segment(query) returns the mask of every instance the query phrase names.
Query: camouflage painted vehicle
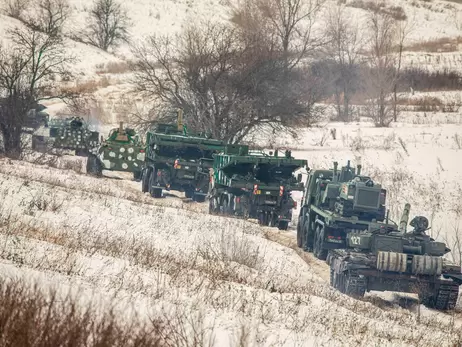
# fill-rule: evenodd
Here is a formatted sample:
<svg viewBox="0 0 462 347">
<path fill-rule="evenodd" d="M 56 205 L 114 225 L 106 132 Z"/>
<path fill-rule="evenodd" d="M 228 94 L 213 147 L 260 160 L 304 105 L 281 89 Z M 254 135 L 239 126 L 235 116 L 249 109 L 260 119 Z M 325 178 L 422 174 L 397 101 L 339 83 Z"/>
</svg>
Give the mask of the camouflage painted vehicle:
<svg viewBox="0 0 462 347">
<path fill-rule="evenodd" d="M 91 150 L 98 146 L 99 140 L 99 133 L 95 131 L 91 131 L 88 127 L 83 118 L 79 117 L 70 117 L 63 119 L 53 119 L 48 122 L 48 134 L 42 133 L 41 136 L 37 130 L 32 136 L 32 149 L 40 151 L 46 151 L 50 149 L 74 150 L 76 155 L 87 156 Z"/>
<path fill-rule="evenodd" d="M 349 160 L 346 166 L 342 167 L 341 171 L 337 171 L 338 163 L 334 161 L 334 168 L 329 170 L 310 170 L 302 202 L 297 228 L 297 245 L 306 251 L 311 252 L 319 259 L 325 260 L 329 249 L 345 248 L 347 234 L 354 231 L 377 230 L 397 230 L 397 225 L 391 221 L 384 222 L 386 213 L 385 209 L 386 191 L 381 185 L 372 181 L 370 177 L 361 175 L 361 164 L 356 169 L 351 167 Z"/>
<path fill-rule="evenodd" d="M 414 229 L 410 232 L 406 232 L 406 227 L 409 216 L 410 205 L 406 204 L 399 230 L 390 231 L 385 229 L 380 229 L 364 231 L 355 231 L 348 234 L 346 248 L 330 250 L 327 261 L 330 266 L 330 284 L 343 293 L 351 296 L 362 297 L 366 291 L 392 291 L 414 293 L 418 294 L 420 302 L 426 306 L 440 310 L 449 310 L 454 308 L 457 302 L 459 293 L 459 287 L 462 283 L 461 267 L 443 258 L 450 250 L 445 243 L 436 241 L 425 233 L 428 228 L 428 218 L 421 216 L 414 217 L 410 224 Z"/>
<path fill-rule="evenodd" d="M 101 143 L 99 147 L 95 149 L 91 155 L 89 155 L 87 163 L 87 172 L 98 176 L 102 176 L 102 170 L 133 172 L 135 180 L 140 180 L 145 158 L 145 148 L 135 130 L 130 128 L 124 128 L 121 121 L 119 128 L 115 128 L 110 131 L 108 138 Z"/>
<path fill-rule="evenodd" d="M 214 154 L 224 149 L 225 142 L 197 134 L 189 134 L 186 127 L 182 121 L 182 113 L 180 110 L 177 124 L 159 124 L 153 129 L 147 133 L 146 146 L 146 158 L 142 176 L 142 191 L 150 193 L 152 197 L 161 198 L 164 189 L 168 191 L 172 189 L 184 192 L 186 197 L 198 202 L 203 202 L 208 191 L 209 169 L 212 165 Z"/>
<path fill-rule="evenodd" d="M 222 153 L 215 155 L 213 167 L 211 173 L 209 193 L 209 211 L 212 215 L 217 213 L 248 218 L 256 218 L 261 225 L 275 226 L 282 230 L 286 230 L 292 218 L 292 210 L 297 206 L 290 193 L 295 190 L 303 190 L 303 183 L 301 183 L 301 175 L 294 177 L 294 172 L 307 165 L 307 161 L 293 158 L 290 151 L 286 151 L 283 156 L 279 156 L 278 152 L 267 154 L 261 152 L 249 151 L 248 146 L 240 145 L 227 145 Z"/>
</svg>

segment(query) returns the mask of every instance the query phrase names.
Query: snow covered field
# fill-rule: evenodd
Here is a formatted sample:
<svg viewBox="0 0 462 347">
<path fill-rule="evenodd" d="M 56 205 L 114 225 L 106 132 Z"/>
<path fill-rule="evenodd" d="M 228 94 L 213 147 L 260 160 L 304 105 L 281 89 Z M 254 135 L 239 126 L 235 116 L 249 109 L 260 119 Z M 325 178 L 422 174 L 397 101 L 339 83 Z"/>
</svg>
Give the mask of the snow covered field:
<svg viewBox="0 0 462 347">
<path fill-rule="evenodd" d="M 460 337 L 457 329 L 461 323 L 458 313 L 445 314 L 422 308 L 420 315 L 414 303 L 403 309 L 398 304 L 403 297 L 389 294 L 386 301 L 372 292 L 364 301 L 354 300 L 329 288 L 327 266 L 304 253 L 301 258 L 293 248 L 294 232 L 279 233 L 270 228 L 262 228 L 250 221 L 208 215 L 204 204 L 188 203 L 176 196 L 156 201 L 141 193 L 135 182 L 110 178 L 96 179 L 77 172 L 78 166 L 65 170 L 43 165 L 0 159 L 1 230 L 1 272 L 6 276 L 23 276 L 29 280 L 39 280 L 41 286 L 59 286 L 64 292 L 68 287 L 80 292 L 83 298 L 97 300 L 103 306 L 114 302 L 127 321 L 135 312 L 139 319 L 173 314 L 179 311 L 187 314 L 183 325 L 206 330 L 206 339 L 216 346 L 236 346 L 244 333 L 247 338 L 247 345 L 278 346 L 368 346 L 375 345 L 386 346 L 411 345 L 418 342 L 428 346 L 449 346 Z"/>
</svg>

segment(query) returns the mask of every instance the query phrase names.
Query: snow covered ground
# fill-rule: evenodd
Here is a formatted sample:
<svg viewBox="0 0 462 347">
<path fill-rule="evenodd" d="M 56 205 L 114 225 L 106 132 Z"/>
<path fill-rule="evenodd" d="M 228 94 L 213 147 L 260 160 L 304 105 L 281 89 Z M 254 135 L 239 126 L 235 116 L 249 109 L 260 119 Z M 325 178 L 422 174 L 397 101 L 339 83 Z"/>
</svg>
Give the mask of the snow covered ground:
<svg viewBox="0 0 462 347">
<path fill-rule="evenodd" d="M 457 331 L 462 323 L 457 314 L 447 314 L 421 308 L 420 315 L 415 303 L 405 308 L 398 306 L 402 296 L 389 294 L 386 301 L 372 292 L 364 301 L 358 301 L 339 293 L 329 287 L 327 266 L 305 253 L 300 257 L 292 247 L 294 242 L 293 232 L 280 233 L 270 228 L 262 228 L 250 221 L 208 215 L 205 204 L 188 203 L 179 196 L 155 200 L 141 193 L 136 182 L 111 178 L 96 179 L 79 173 L 79 165 L 68 165 L 74 169 L 59 169 L 52 166 L 0 159 L 0 174 L 1 223 L 0 232 L 0 270 L 4 276 L 23 276 L 29 280 L 38 279 L 42 286 L 57 286 L 80 291 L 82 297 L 98 300 L 102 306 L 114 301 L 126 320 L 136 313 L 140 320 L 182 311 L 188 317 L 201 317 L 183 324 L 197 324 L 207 331 L 207 339 L 212 339 L 215 346 L 236 346 L 241 336 L 245 333 L 248 345 L 275 346 L 394 346 L 420 344 L 428 346 L 448 346 L 461 337 Z M 76 158 L 67 158 L 75 163 Z"/>
</svg>

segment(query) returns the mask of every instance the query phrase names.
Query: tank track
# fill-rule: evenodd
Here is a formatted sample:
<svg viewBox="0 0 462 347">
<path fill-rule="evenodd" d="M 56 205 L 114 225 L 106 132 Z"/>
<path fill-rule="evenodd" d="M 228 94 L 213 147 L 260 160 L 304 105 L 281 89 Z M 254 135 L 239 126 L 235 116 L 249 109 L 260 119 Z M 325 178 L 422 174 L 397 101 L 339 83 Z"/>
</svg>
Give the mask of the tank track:
<svg viewBox="0 0 462 347">
<path fill-rule="evenodd" d="M 459 286 L 451 284 L 441 284 L 438 291 L 431 294 L 424 295 L 421 299 L 422 304 L 430 308 L 438 310 L 449 310 L 454 309 L 457 303 L 459 291 Z"/>
<path fill-rule="evenodd" d="M 434 308 L 438 310 L 449 310 L 454 309 L 457 303 L 459 291 L 459 287 L 456 285 L 441 285 L 435 299 Z"/>
<path fill-rule="evenodd" d="M 347 274 L 348 280 L 348 285 L 349 286 L 345 285 L 345 294 L 352 296 L 360 297 L 364 296 L 365 293 L 367 288 L 367 282 L 365 277 L 361 277 L 355 272 L 350 271 L 348 275 Z"/>
</svg>

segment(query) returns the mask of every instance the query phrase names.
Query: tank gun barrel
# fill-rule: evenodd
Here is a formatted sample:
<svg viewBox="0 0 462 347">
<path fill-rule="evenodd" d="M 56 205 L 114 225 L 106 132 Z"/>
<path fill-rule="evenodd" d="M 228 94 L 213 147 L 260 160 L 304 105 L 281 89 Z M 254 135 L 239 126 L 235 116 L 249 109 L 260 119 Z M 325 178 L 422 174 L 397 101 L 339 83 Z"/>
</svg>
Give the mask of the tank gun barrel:
<svg viewBox="0 0 462 347">
<path fill-rule="evenodd" d="M 406 203 L 404 209 L 403 213 L 400 220 L 399 229 L 400 232 L 405 233 L 406 231 L 407 226 L 409 218 L 410 211 L 411 205 L 408 203 Z"/>
</svg>

